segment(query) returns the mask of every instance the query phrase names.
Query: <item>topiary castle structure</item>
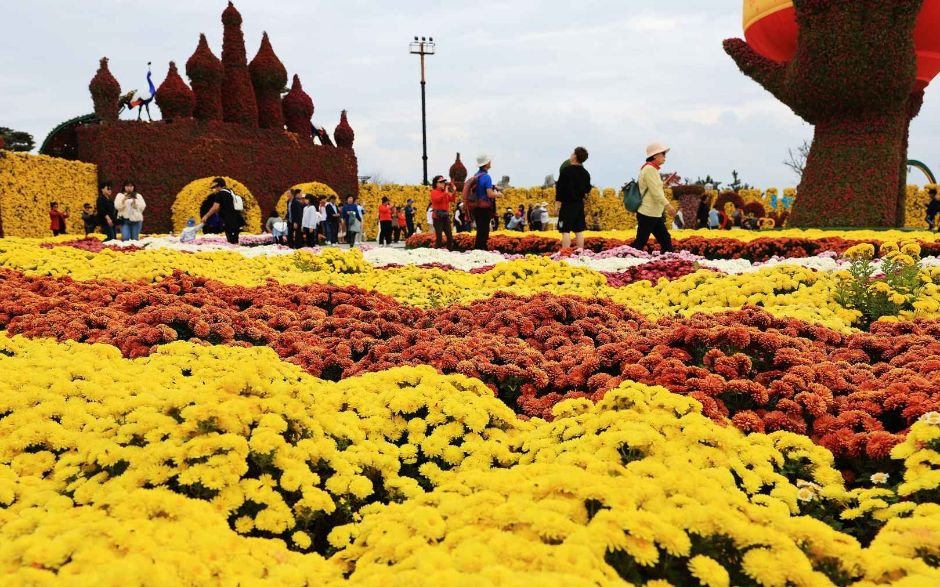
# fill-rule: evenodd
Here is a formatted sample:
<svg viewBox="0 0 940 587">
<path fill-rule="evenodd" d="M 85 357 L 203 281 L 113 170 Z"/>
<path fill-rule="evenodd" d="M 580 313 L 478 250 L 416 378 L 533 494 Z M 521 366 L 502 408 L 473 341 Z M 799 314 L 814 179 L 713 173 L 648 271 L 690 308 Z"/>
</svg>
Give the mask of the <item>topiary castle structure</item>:
<svg viewBox="0 0 940 587">
<path fill-rule="evenodd" d="M 121 89 L 104 58 L 89 87 L 93 99 L 95 116 L 82 116 L 56 128 L 44 142 L 43 153 L 96 164 L 100 179 L 109 179 L 117 183 L 131 177 L 148 202 L 147 232 L 167 232 L 171 230 L 171 209 L 176 196 L 188 183 L 204 177 L 226 176 L 238 179 L 252 192 L 265 215 L 273 208 L 281 194 L 296 184 L 315 181 L 327 184 L 340 195 L 358 194 L 358 163 L 353 149 L 354 133 L 344 110 L 335 133 L 335 146 L 315 144 L 311 124 L 315 104 L 294 74 L 291 90 L 282 98 L 289 76 L 265 32 L 257 55 L 248 64 L 241 27 L 242 17 L 230 1 L 223 13 L 224 36 L 221 60 L 213 54 L 203 34 L 184 68 L 191 85 L 186 84 L 173 62 L 155 97 L 164 120 L 153 123 L 122 121 L 118 118 Z"/>
</svg>

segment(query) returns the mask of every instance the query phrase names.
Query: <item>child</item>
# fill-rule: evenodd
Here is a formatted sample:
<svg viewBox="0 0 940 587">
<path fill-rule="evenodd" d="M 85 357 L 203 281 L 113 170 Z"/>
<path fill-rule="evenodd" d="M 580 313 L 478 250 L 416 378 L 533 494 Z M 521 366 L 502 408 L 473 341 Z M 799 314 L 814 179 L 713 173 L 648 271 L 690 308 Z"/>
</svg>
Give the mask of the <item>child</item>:
<svg viewBox="0 0 940 587">
<path fill-rule="evenodd" d="M 64 212 L 59 210 L 58 209 L 58 202 L 51 202 L 49 214 L 50 216 L 50 228 L 54 236 L 66 233 L 66 220 L 70 215 L 67 207 Z"/>
<path fill-rule="evenodd" d="M 401 207 L 396 207 L 396 222 L 393 242 L 398 243 L 403 234 L 407 239 L 407 218 L 404 209 Z"/>
<path fill-rule="evenodd" d="M 97 227 L 97 214 L 90 203 L 85 203 L 83 206 L 83 210 L 81 215 L 84 227 L 85 234 L 84 237 L 88 238 L 90 234 L 94 233 Z"/>
</svg>

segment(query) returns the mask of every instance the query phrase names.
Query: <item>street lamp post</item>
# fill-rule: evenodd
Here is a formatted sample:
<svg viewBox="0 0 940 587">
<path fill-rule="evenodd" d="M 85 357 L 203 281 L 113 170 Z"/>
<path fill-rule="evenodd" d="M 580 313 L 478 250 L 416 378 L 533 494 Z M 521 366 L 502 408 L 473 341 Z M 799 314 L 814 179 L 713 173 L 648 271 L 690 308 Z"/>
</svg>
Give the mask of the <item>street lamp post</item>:
<svg viewBox="0 0 940 587">
<path fill-rule="evenodd" d="M 415 54 L 420 56 L 421 79 L 420 83 L 421 87 L 422 131 L 423 149 L 423 185 L 429 185 L 428 174 L 427 137 L 426 112 L 426 97 L 425 90 L 426 86 L 425 71 L 425 56 L 435 54 L 435 44 L 432 37 L 421 37 L 415 36 L 414 41 L 410 43 L 410 53 Z"/>
</svg>

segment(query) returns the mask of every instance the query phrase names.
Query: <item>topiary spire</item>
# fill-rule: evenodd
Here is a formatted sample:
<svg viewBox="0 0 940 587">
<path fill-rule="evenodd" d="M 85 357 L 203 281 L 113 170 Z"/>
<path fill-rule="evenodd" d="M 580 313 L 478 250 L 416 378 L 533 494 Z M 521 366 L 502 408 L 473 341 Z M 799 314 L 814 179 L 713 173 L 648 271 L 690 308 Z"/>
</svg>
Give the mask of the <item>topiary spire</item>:
<svg viewBox="0 0 940 587">
<path fill-rule="evenodd" d="M 164 119 L 168 121 L 179 119 L 192 118 L 195 107 L 195 95 L 179 75 L 175 62 L 171 61 L 169 65 L 169 70 L 166 78 L 156 92 L 155 100 L 162 113 Z"/>
<path fill-rule="evenodd" d="M 314 112 L 314 105 L 312 99 L 303 91 L 299 76 L 294 74 L 292 88 L 284 98 L 282 103 L 284 116 L 288 130 L 312 141 L 311 119 Z"/>
<path fill-rule="evenodd" d="M 463 185 L 466 179 L 468 172 L 461 160 L 459 151 L 454 162 L 449 170 L 449 175 L 451 179 L 458 191 L 463 189 Z"/>
<path fill-rule="evenodd" d="M 352 149 L 355 135 L 351 126 L 349 125 L 347 117 L 347 110 L 342 110 L 341 115 L 340 122 L 337 126 L 334 132 L 334 139 L 337 147 L 343 148 Z"/>
<path fill-rule="evenodd" d="M 230 1 L 222 16 L 224 28 L 222 57 L 223 73 L 223 88 L 222 97 L 224 121 L 254 127 L 258 126 L 258 110 L 256 98 L 249 74 L 243 33 L 241 29 L 242 17 Z"/>
<path fill-rule="evenodd" d="M 89 89 L 92 95 L 95 113 L 98 118 L 105 122 L 118 121 L 119 101 L 121 93 L 121 87 L 109 70 L 108 57 L 102 57 L 99 68 L 89 85 Z"/>
<path fill-rule="evenodd" d="M 265 31 L 258 52 L 249 65 L 249 70 L 257 99 L 259 117 L 258 121 L 261 128 L 283 128 L 285 123 L 281 99 L 281 93 L 287 82 L 287 71 L 273 50 L 267 33 Z"/>
<path fill-rule="evenodd" d="M 189 78 L 195 98 L 194 117 L 200 120 L 223 120 L 222 87 L 224 72 L 221 62 L 210 49 L 204 34 L 200 34 L 200 39 L 195 51 L 186 64 L 186 73 Z"/>
</svg>

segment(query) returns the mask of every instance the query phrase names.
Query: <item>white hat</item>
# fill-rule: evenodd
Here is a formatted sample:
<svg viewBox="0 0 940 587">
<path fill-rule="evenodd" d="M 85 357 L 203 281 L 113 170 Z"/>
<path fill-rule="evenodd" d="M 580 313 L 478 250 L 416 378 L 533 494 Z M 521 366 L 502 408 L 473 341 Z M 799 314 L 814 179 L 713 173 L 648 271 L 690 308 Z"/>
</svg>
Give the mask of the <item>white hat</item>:
<svg viewBox="0 0 940 587">
<path fill-rule="evenodd" d="M 667 153 L 671 149 L 662 143 L 652 143 L 646 147 L 646 154 L 647 158 L 656 155 L 660 153 Z"/>
<path fill-rule="evenodd" d="M 547 202 L 543 202 L 538 205 L 541 207 L 547 207 L 548 205 L 548 203 Z"/>
<path fill-rule="evenodd" d="M 481 155 L 477 157 L 477 163 L 478 167 L 482 167 L 486 165 L 491 163 L 491 158 L 487 155 L 485 154 L 481 154 Z"/>
</svg>

